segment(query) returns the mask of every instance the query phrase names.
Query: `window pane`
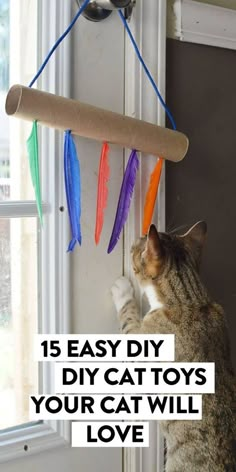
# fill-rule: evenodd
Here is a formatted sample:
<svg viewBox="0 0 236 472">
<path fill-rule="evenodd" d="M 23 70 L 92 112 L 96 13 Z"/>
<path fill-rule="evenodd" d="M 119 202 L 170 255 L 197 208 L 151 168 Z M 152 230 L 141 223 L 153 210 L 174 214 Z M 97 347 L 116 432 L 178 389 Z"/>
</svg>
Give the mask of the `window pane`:
<svg viewBox="0 0 236 472">
<path fill-rule="evenodd" d="M 33 360 L 33 336 L 37 331 L 37 301 L 38 297 L 37 290 L 37 218 L 13 218 L 11 219 L 0 219 L 0 340 L 0 429 L 18 425 L 29 421 L 28 408 L 28 396 L 38 391 L 38 380 L 37 365 Z"/>
<path fill-rule="evenodd" d="M 30 133 L 31 124 L 14 118 L 9 118 L 5 113 L 5 100 L 7 91 L 10 86 L 16 83 L 27 85 L 35 74 L 37 67 L 37 1 L 21 0 L 0 0 L 0 120 L 1 124 L 0 131 L 0 201 L 11 200 L 34 200 L 34 194 L 30 179 L 29 169 L 26 150 L 26 141 Z"/>
</svg>

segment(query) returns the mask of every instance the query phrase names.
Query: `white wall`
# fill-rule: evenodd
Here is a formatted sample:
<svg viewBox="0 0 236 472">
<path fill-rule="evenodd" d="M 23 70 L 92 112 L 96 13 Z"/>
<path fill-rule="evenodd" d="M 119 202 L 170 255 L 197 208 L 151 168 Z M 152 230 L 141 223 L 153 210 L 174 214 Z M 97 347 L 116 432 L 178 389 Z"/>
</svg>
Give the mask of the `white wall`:
<svg viewBox="0 0 236 472">
<path fill-rule="evenodd" d="M 84 451 L 89 451 L 89 450 L 77 449 L 62 449 L 55 449 L 50 452 L 43 452 L 39 454 L 27 457 L 26 459 L 15 460 L 7 463 L 1 464 L 1 472 L 26 472 L 42 472 L 57 471 L 55 464 L 60 463 L 61 469 L 67 472 L 76 472 L 74 471 L 83 472 L 103 472 L 110 471 L 115 472 L 119 469 L 114 460 L 114 448 L 106 448 L 101 455 L 101 449 L 89 449 L 91 453 L 84 454 Z M 121 460 L 120 462 L 120 472 L 121 470 Z"/>
<path fill-rule="evenodd" d="M 197 0 L 198 2 L 203 3 L 211 4 L 222 7 L 231 9 L 236 10 L 236 4 L 235 0 L 206 0 Z"/>
<path fill-rule="evenodd" d="M 177 26 L 177 23 L 179 20 L 176 15 L 176 7 L 178 11 L 178 6 L 181 2 L 181 0 L 168 0 L 167 3 L 168 14 L 167 17 L 167 36 L 170 38 L 178 39 L 175 34 Z M 206 4 L 210 4 L 234 10 L 236 10 L 236 0 L 197 0 L 198 2 Z"/>
</svg>

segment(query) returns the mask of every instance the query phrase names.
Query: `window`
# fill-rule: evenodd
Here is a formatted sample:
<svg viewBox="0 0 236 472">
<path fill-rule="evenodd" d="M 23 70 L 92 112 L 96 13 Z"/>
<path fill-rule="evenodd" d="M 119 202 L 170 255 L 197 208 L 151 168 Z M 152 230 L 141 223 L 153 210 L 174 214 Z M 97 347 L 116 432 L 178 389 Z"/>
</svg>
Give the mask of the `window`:
<svg viewBox="0 0 236 472">
<path fill-rule="evenodd" d="M 41 161 L 41 171 L 44 223 L 44 229 L 40 229 L 30 176 L 26 148 L 26 141 L 30 133 L 32 124 L 7 117 L 4 111 L 6 94 L 10 85 L 17 83 L 28 84 L 51 46 L 59 35 L 59 31 L 64 30 L 70 19 L 70 6 L 61 0 L 48 2 L 44 0 L 38 2 L 3 0 L 0 4 L 0 99 L 1 103 L 0 156 L 0 360 L 0 446 L 0 461 L 15 457 L 57 445 L 64 444 L 66 435 L 65 425 L 61 423 L 30 423 L 28 411 L 28 396 L 42 390 L 51 391 L 52 366 L 38 366 L 33 359 L 33 335 L 38 332 L 67 332 L 67 318 L 69 311 L 64 309 L 68 302 L 67 296 L 68 276 L 68 260 L 65 249 L 68 239 L 67 216 L 59 211 L 59 207 L 65 205 L 61 167 L 63 147 L 63 137 L 51 130 L 41 128 L 39 137 Z M 54 75 L 55 63 L 58 71 L 61 67 L 67 46 L 61 48 L 52 68 L 48 67 L 44 77 L 39 82 L 40 87 L 55 93 L 66 95 L 68 80 L 65 72 L 57 82 Z"/>
<path fill-rule="evenodd" d="M 0 336 L 0 429 L 3 429 L 29 422 L 28 409 L 28 396 L 38 390 L 38 378 L 32 357 L 33 350 L 32 346 L 33 340 L 33 335 L 37 330 L 37 221 L 36 217 L 19 218 L 1 218 L 0 223 L 1 238 L 0 243 L 1 288 Z"/>
<path fill-rule="evenodd" d="M 9 86 L 9 0 L 4 0 L 0 6 L 0 49 L 1 53 L 0 58 L 0 98 L 1 110 L 4 110 L 4 97 L 5 93 Z M 3 112 L 1 111 L 1 124 L 2 124 L 0 132 L 0 201 L 4 199 L 8 199 L 10 195 L 9 194 L 10 189 L 9 186 L 9 147 L 8 136 L 9 134 L 7 118 L 5 117 Z"/>
<path fill-rule="evenodd" d="M 0 193 L 1 209 L 5 208 L 4 217 L 0 219 L 0 265 L 1 269 L 0 310 L 0 430 L 28 422 L 28 395 L 38 388 L 38 378 L 32 357 L 32 334 L 37 331 L 38 299 L 37 272 L 38 259 L 37 252 L 38 238 L 36 210 L 34 210 L 35 217 L 23 218 L 25 201 L 33 196 L 30 182 L 25 149 L 25 140 L 30 128 L 28 124 L 12 121 L 2 112 L 1 121 L 0 152 Z M 29 26 L 24 31 L 29 40 L 25 43 L 31 46 L 26 50 L 24 59 L 15 60 L 22 49 L 22 41 L 26 41 L 21 32 L 22 18 L 25 13 L 26 2 L 22 2 L 22 8 L 14 8 L 9 0 L 4 0 L 0 6 L 1 27 L 0 32 L 1 63 L 0 90 L 1 104 L 3 105 L 10 78 L 11 82 L 20 81 L 24 83 L 27 79 L 27 74 L 32 73 L 36 66 L 37 36 L 37 26 L 36 19 L 37 3 L 33 1 L 28 12 Z M 17 201 L 18 217 L 14 217 L 12 201 Z"/>
</svg>

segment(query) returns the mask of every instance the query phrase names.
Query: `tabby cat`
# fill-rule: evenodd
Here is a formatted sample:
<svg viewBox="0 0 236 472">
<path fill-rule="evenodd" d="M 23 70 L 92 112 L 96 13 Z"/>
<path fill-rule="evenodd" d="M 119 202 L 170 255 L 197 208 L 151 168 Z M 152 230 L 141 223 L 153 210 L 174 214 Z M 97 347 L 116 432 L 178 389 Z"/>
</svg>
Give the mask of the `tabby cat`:
<svg viewBox="0 0 236 472">
<path fill-rule="evenodd" d="M 113 299 L 117 310 L 122 333 L 175 333 L 175 361 L 180 362 L 215 362 L 216 374 L 216 395 L 203 395 L 203 419 L 199 421 L 160 421 L 167 445 L 167 455 L 166 472 L 236 472 L 235 446 L 236 442 L 236 418 L 235 409 L 236 393 L 236 380 L 230 362 L 229 342 L 227 337 L 225 316 L 222 307 L 213 301 L 198 276 L 202 249 L 206 236 L 206 222 L 200 222 L 195 225 L 184 236 L 162 233 L 158 233 L 154 225 L 151 226 L 148 235 L 139 239 L 133 246 L 131 252 L 134 272 L 141 288 L 145 292 L 150 305 L 150 310 L 141 321 L 133 293 L 133 289 L 128 279 L 122 276 L 112 288 Z"/>
</svg>

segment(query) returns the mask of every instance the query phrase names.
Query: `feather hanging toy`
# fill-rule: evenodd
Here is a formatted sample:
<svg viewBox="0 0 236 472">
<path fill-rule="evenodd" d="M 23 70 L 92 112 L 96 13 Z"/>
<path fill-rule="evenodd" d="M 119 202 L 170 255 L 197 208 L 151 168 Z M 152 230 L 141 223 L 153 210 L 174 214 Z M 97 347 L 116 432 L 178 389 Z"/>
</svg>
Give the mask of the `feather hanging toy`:
<svg viewBox="0 0 236 472">
<path fill-rule="evenodd" d="M 151 224 L 156 200 L 160 181 L 163 163 L 163 159 L 159 158 L 153 171 L 150 177 L 149 186 L 145 198 L 144 213 L 142 229 L 142 235 L 146 235 Z"/>
<path fill-rule="evenodd" d="M 100 160 L 98 180 L 97 203 L 96 219 L 95 234 L 95 241 L 98 246 L 103 226 L 104 218 L 104 211 L 107 205 L 108 193 L 108 189 L 107 184 L 109 177 L 110 172 L 109 165 L 108 157 L 109 151 L 109 145 L 105 142 L 102 147 L 101 155 Z"/>
<path fill-rule="evenodd" d="M 64 168 L 65 186 L 67 202 L 68 209 L 71 229 L 72 237 L 67 250 L 72 252 L 77 242 L 81 245 L 81 239 L 82 241 L 81 232 L 80 220 L 81 214 L 81 190 L 80 167 L 75 145 L 74 141 L 71 135 L 71 131 L 67 130 L 65 133 L 64 150 Z"/>
<path fill-rule="evenodd" d="M 81 230 L 80 226 L 81 206 L 81 199 L 80 168 L 76 153 L 76 149 L 69 129 L 65 135 L 64 158 L 65 185 L 72 236 L 68 251 L 72 251 L 77 241 L 81 245 Z M 124 176 L 111 238 L 109 243 L 108 254 L 113 250 L 119 238 L 123 227 L 127 219 L 134 187 L 137 169 L 139 164 L 136 151 L 132 150 Z M 106 186 L 109 173 L 108 158 L 105 152 L 101 161 L 100 167 L 98 189 L 97 211 L 95 235 L 95 240 L 98 244 L 103 226 L 104 212 L 107 201 L 108 190 Z M 38 213 L 42 224 L 42 208 L 39 177 L 38 158 L 37 125 L 36 120 L 33 125 L 32 132 L 27 142 L 30 163 L 31 175 L 35 191 Z M 151 222 L 161 175 L 162 164 L 164 164 L 160 158 L 151 176 L 149 188 L 146 197 L 143 225 L 143 232 L 146 232 L 148 227 Z M 148 78 L 168 116 L 171 122 L 173 129 L 176 130 L 176 125 L 173 116 L 164 101 L 153 78 L 144 61 L 122 11 L 118 9 L 118 13 L 132 43 L 136 54 Z M 42 73 L 50 58 L 60 44 L 72 29 L 75 23 L 91 0 L 85 0 L 77 13 L 68 27 L 58 39 L 48 54 L 39 70 L 29 85 L 30 88 Z"/>
<path fill-rule="evenodd" d="M 108 254 L 112 252 L 118 241 L 120 234 L 125 223 L 127 219 L 132 197 L 136 179 L 136 174 L 139 166 L 139 162 L 136 150 L 132 150 L 127 165 L 124 175 L 121 189 L 118 204 L 115 220 L 111 237 L 108 248 Z"/>
</svg>

